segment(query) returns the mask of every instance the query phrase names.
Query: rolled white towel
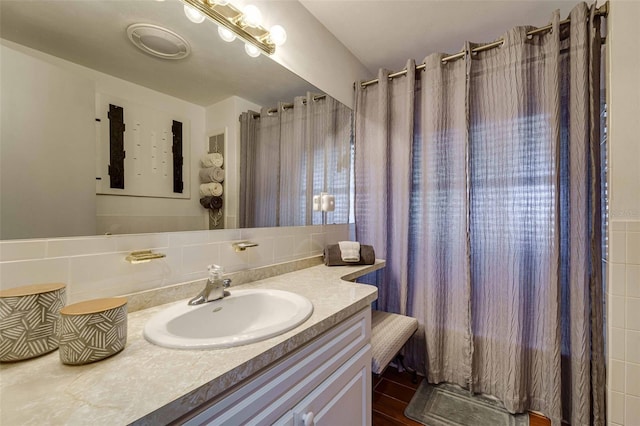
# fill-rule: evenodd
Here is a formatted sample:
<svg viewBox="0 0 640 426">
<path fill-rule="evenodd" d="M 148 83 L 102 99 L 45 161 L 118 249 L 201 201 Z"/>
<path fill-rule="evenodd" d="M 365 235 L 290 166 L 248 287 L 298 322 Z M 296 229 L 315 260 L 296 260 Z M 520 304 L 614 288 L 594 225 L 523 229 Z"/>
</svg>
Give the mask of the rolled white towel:
<svg viewBox="0 0 640 426">
<path fill-rule="evenodd" d="M 343 262 L 360 262 L 360 243 L 351 241 L 342 241 L 338 243 L 341 253 L 341 257 Z"/>
<path fill-rule="evenodd" d="M 199 173 L 200 183 L 219 182 L 224 182 L 224 170 L 218 167 L 209 167 L 207 168 L 200 169 Z"/>
<path fill-rule="evenodd" d="M 221 196 L 223 192 L 223 188 L 221 184 L 216 182 L 201 184 L 199 189 L 200 197 L 213 196 Z"/>
<path fill-rule="evenodd" d="M 210 154 L 205 154 L 201 159 L 201 163 L 202 167 L 222 167 L 223 163 L 223 156 L 219 153 L 208 153 Z"/>
</svg>

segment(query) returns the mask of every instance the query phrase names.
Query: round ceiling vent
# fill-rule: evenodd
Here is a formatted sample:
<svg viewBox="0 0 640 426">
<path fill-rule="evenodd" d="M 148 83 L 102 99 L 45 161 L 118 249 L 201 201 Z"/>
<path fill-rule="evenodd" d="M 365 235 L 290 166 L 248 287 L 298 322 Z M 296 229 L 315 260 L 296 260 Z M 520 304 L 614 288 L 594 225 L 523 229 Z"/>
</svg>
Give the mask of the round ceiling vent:
<svg viewBox="0 0 640 426">
<path fill-rule="evenodd" d="M 190 54 L 191 48 L 186 40 L 174 32 L 159 26 L 148 24 L 132 24 L 127 29 L 127 34 L 129 38 L 138 48 L 151 55 L 164 59 L 173 59 L 175 60 L 184 58 Z"/>
</svg>

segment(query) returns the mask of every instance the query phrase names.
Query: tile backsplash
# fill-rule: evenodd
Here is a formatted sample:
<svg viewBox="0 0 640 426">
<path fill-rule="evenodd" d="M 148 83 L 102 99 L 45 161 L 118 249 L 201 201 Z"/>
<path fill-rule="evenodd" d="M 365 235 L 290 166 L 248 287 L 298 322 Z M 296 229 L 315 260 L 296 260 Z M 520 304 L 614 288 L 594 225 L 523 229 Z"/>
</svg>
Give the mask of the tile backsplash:
<svg viewBox="0 0 640 426">
<path fill-rule="evenodd" d="M 8 240 L 0 242 L 0 290 L 31 284 L 50 282 L 64 282 L 67 286 L 67 304 L 94 298 L 116 296 L 206 278 L 207 265 L 214 263 L 222 265 L 226 272 L 235 272 L 303 258 L 321 254 L 326 244 L 333 244 L 349 238 L 349 225 L 333 225 L 271 228 L 261 228 L 126 235 L 25 240 Z M 132 251 L 149 249 L 166 254 L 165 258 L 134 265 L 125 261 L 125 257 Z M 260 245 L 242 252 L 235 252 L 231 243 L 247 239 Z"/>
<path fill-rule="evenodd" d="M 609 425 L 638 425 L 640 420 L 640 220 L 615 220 L 610 223 L 609 258 L 609 270 L 607 288 L 607 344 L 608 354 L 607 373 L 608 419 Z"/>
</svg>

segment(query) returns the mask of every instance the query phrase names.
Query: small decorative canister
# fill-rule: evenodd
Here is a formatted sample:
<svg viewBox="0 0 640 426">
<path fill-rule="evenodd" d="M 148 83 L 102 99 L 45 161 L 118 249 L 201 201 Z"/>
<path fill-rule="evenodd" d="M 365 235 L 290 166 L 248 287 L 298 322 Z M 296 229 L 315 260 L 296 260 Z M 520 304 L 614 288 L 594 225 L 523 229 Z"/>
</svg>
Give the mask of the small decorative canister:
<svg viewBox="0 0 640 426">
<path fill-rule="evenodd" d="M 32 358 L 52 351 L 58 348 L 58 340 L 57 329 L 60 310 L 64 307 L 66 300 L 65 284 L 59 283 L 49 283 L 24 286 L 0 291 L 0 362 L 17 361 Z"/>
<path fill-rule="evenodd" d="M 106 298 L 86 301 L 70 305 L 62 309 L 60 313 L 59 342 L 60 361 L 65 364 L 76 365 L 86 364 L 104 359 L 113 355 L 124 349 L 127 338 L 127 300 L 123 298 Z"/>
</svg>

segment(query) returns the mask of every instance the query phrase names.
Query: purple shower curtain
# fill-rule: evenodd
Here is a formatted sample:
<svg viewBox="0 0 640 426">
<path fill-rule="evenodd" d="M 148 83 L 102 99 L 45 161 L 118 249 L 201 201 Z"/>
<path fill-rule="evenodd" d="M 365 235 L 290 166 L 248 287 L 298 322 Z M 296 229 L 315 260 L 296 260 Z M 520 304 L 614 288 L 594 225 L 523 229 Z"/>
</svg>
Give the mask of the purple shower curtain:
<svg viewBox="0 0 640 426">
<path fill-rule="evenodd" d="M 414 64 L 409 62 L 407 76 L 388 80 L 388 71 L 379 72 L 379 84 L 356 89 L 356 236 L 360 242 L 374 245 L 378 255 L 388 260 L 381 278 L 379 308 L 418 317 L 419 330 L 406 349 L 406 358 L 433 383 L 452 382 L 476 392 L 494 395 L 512 412 L 540 410 L 558 426 L 563 419 L 574 425 L 604 424 L 604 375 L 602 309 L 599 158 L 600 56 L 599 18 L 583 3 L 572 9 L 570 25 L 561 26 L 558 12 L 553 14 L 551 31 L 527 37 L 527 26 L 508 30 L 501 47 L 471 54 L 475 45 L 467 42 L 465 59 L 443 63 L 441 53 L 425 58 L 425 70 L 413 75 Z"/>
</svg>

